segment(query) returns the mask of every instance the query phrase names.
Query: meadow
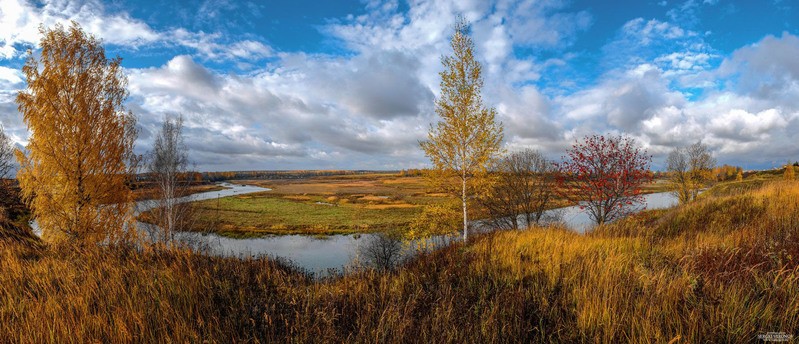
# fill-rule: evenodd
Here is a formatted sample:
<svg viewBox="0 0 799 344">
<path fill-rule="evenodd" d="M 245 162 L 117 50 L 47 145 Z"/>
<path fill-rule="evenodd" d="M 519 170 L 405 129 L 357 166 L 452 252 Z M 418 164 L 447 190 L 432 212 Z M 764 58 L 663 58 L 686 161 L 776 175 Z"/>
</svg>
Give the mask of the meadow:
<svg viewBox="0 0 799 344">
<path fill-rule="evenodd" d="M 439 202 L 444 202 L 450 197 L 444 194 L 428 192 L 425 178 L 416 176 L 403 177 L 395 173 L 371 173 L 352 175 L 340 175 L 270 180 L 236 180 L 231 182 L 269 188 L 273 191 L 197 202 L 193 204 L 198 217 L 197 230 L 206 230 L 213 223 L 212 230 L 223 235 L 237 237 L 271 234 L 298 234 L 321 235 L 359 233 L 393 230 L 406 227 L 421 210 L 424 205 Z"/>
<path fill-rule="evenodd" d="M 371 173 L 285 178 L 270 180 L 233 180 L 232 183 L 254 185 L 272 189 L 272 191 L 197 202 L 193 204 L 198 217 L 194 231 L 212 231 L 228 237 L 255 237 L 270 234 L 280 235 L 285 234 L 327 235 L 404 230 L 422 210 L 425 205 L 456 201 L 455 197 L 434 189 L 424 176 L 405 176 L 392 172 L 378 173 Z M 644 193 L 668 191 L 668 184 L 659 180 L 645 186 Z M 553 199 L 549 209 L 571 205 L 562 199 Z M 485 218 L 478 208 L 471 210 L 471 218 Z"/>
<path fill-rule="evenodd" d="M 562 228 L 535 228 L 478 235 L 466 245 L 459 243 L 417 257 L 387 274 L 364 269 L 315 281 L 290 264 L 265 258 L 242 259 L 211 257 L 182 250 L 138 249 L 120 247 L 78 251 L 66 247 L 46 246 L 15 238 L 6 230 L 0 240 L 0 337 L 12 342 L 33 343 L 53 341 L 80 342 L 582 342 L 752 342 L 765 332 L 799 335 L 799 205 L 799 182 L 769 181 L 758 185 L 744 181 L 713 189 L 696 202 L 671 209 L 645 212 L 582 235 Z"/>
</svg>

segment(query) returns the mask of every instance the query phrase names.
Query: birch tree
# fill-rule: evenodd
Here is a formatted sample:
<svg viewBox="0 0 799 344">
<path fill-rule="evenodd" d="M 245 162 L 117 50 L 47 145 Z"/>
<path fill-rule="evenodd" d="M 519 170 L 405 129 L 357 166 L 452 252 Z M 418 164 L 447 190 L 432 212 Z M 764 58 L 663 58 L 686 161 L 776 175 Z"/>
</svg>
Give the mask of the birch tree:
<svg viewBox="0 0 799 344">
<path fill-rule="evenodd" d="M 152 210 L 155 218 L 156 230 L 151 231 L 155 239 L 167 244 L 171 244 L 175 232 L 184 228 L 190 218 L 191 205 L 181 198 L 189 196 L 190 177 L 188 153 L 183 138 L 183 119 L 181 115 L 175 119 L 165 118 L 161 130 L 155 138 L 153 150 L 148 154 L 146 166 L 149 178 L 153 180 L 156 186 L 156 197 L 157 207 Z"/>
<path fill-rule="evenodd" d="M 470 200 L 470 189 L 479 184 L 474 182 L 486 173 L 486 168 L 500 152 L 503 135 L 502 124 L 495 121 L 496 109 L 485 107 L 481 95 L 483 84 L 481 64 L 476 61 L 474 54 L 474 44 L 468 33 L 468 25 L 462 20 L 455 25 L 455 32 L 451 38 L 452 56 L 441 57 L 444 71 L 440 72 L 440 83 L 441 93 L 435 104 L 435 111 L 441 120 L 435 125 L 430 125 L 428 140 L 419 144 L 438 172 L 437 177 L 443 180 L 455 179 L 460 187 L 457 195 L 461 200 L 463 219 L 463 237 L 465 242 L 468 237 L 468 207 Z"/>
<path fill-rule="evenodd" d="M 79 243 L 116 242 L 135 232 L 124 230 L 133 225 L 132 208 L 132 194 L 127 184 L 135 169 L 136 156 L 132 153 L 136 136 L 134 115 L 123 107 L 128 94 L 126 87 L 127 80 L 120 65 L 121 58 L 107 59 L 100 41 L 82 31 L 80 26 L 75 22 L 67 29 L 58 24 L 52 29 L 41 28 L 41 54 L 39 58 L 30 51 L 23 69 L 28 88 L 19 92 L 16 101 L 31 134 L 27 147 L 27 155 L 19 150 L 15 152 L 21 167 L 17 175 L 22 192 L 22 197 L 29 205 L 42 230 L 44 237 L 56 239 L 66 238 Z"/>
</svg>

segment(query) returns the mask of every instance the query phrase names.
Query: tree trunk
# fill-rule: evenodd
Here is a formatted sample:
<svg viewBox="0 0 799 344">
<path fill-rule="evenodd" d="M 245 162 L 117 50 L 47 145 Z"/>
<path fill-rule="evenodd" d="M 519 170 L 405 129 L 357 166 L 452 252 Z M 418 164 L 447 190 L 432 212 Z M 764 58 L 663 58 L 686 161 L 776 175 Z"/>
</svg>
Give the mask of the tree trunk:
<svg viewBox="0 0 799 344">
<path fill-rule="evenodd" d="M 463 235 L 464 243 L 467 242 L 468 234 L 468 228 L 467 205 L 466 181 L 466 175 L 465 170 L 462 175 L 462 197 L 463 219 Z"/>
</svg>

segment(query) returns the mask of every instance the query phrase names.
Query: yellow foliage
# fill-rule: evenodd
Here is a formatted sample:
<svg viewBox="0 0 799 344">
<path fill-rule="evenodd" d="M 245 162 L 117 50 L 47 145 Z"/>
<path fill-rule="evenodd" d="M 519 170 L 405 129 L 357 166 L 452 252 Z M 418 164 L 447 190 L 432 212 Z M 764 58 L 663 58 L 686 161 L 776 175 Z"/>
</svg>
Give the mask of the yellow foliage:
<svg viewBox="0 0 799 344">
<path fill-rule="evenodd" d="M 31 52 L 23 69 L 29 87 L 18 94 L 17 103 L 31 134 L 27 148 L 28 156 L 21 151 L 15 152 L 21 166 L 17 176 L 22 190 L 22 196 L 31 207 L 45 237 L 56 239 L 65 237 L 89 242 L 118 241 L 127 231 L 122 228 L 132 224 L 131 207 L 132 194 L 126 184 L 135 166 L 135 157 L 132 152 L 135 136 L 135 118 L 122 107 L 127 96 L 126 81 L 119 59 L 108 60 L 99 41 L 83 32 L 75 22 L 68 30 L 58 24 L 54 29 L 42 29 L 41 57 L 37 60 Z"/>
<path fill-rule="evenodd" d="M 434 175 L 438 181 L 457 182 L 457 187 L 449 189 L 462 200 L 464 240 L 467 236 L 467 210 L 470 197 L 470 189 L 474 189 L 481 176 L 485 175 L 486 168 L 501 151 L 500 145 L 503 138 L 503 126 L 495 121 L 496 109 L 484 106 L 481 95 L 483 83 L 481 66 L 474 56 L 474 44 L 468 33 L 468 26 L 462 21 L 455 26 L 455 32 L 451 39 L 453 55 L 442 58 L 444 71 L 440 72 L 441 80 L 441 96 L 436 101 L 436 112 L 441 119 L 434 127 L 431 123 L 428 135 L 428 140 L 419 144 L 434 165 Z"/>
<path fill-rule="evenodd" d="M 405 234 L 405 238 L 410 240 L 427 238 L 433 236 L 451 234 L 457 232 L 460 220 L 460 210 L 456 201 L 435 203 L 424 206 L 422 212 L 414 218 L 410 225 L 409 229 Z"/>
<path fill-rule="evenodd" d="M 795 171 L 793 166 L 789 163 L 790 164 L 786 164 L 784 174 L 784 179 L 787 180 L 794 180 L 795 178 Z"/>
</svg>

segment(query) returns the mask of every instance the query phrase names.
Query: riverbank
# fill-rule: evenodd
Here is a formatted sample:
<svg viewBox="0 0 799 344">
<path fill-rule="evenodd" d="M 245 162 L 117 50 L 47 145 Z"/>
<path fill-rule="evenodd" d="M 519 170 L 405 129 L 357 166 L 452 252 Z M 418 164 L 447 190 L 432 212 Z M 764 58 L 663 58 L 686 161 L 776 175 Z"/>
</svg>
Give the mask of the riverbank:
<svg viewBox="0 0 799 344">
<path fill-rule="evenodd" d="M 0 337 L 15 342 L 46 342 L 52 340 L 123 342 L 233 342 L 341 342 L 364 341 L 397 342 L 535 342 L 539 341 L 670 342 L 756 342 L 758 333 L 775 332 L 796 336 L 799 332 L 799 242 L 799 183 L 777 182 L 746 190 L 729 190 L 686 206 L 646 212 L 582 235 L 570 230 L 551 228 L 477 235 L 468 245 L 456 244 L 416 258 L 392 272 L 383 273 L 367 270 L 315 281 L 289 265 L 268 259 L 210 257 L 183 251 L 134 251 L 123 248 L 84 252 L 52 247 L 24 251 L 21 245 L 0 241 Z"/>
</svg>

